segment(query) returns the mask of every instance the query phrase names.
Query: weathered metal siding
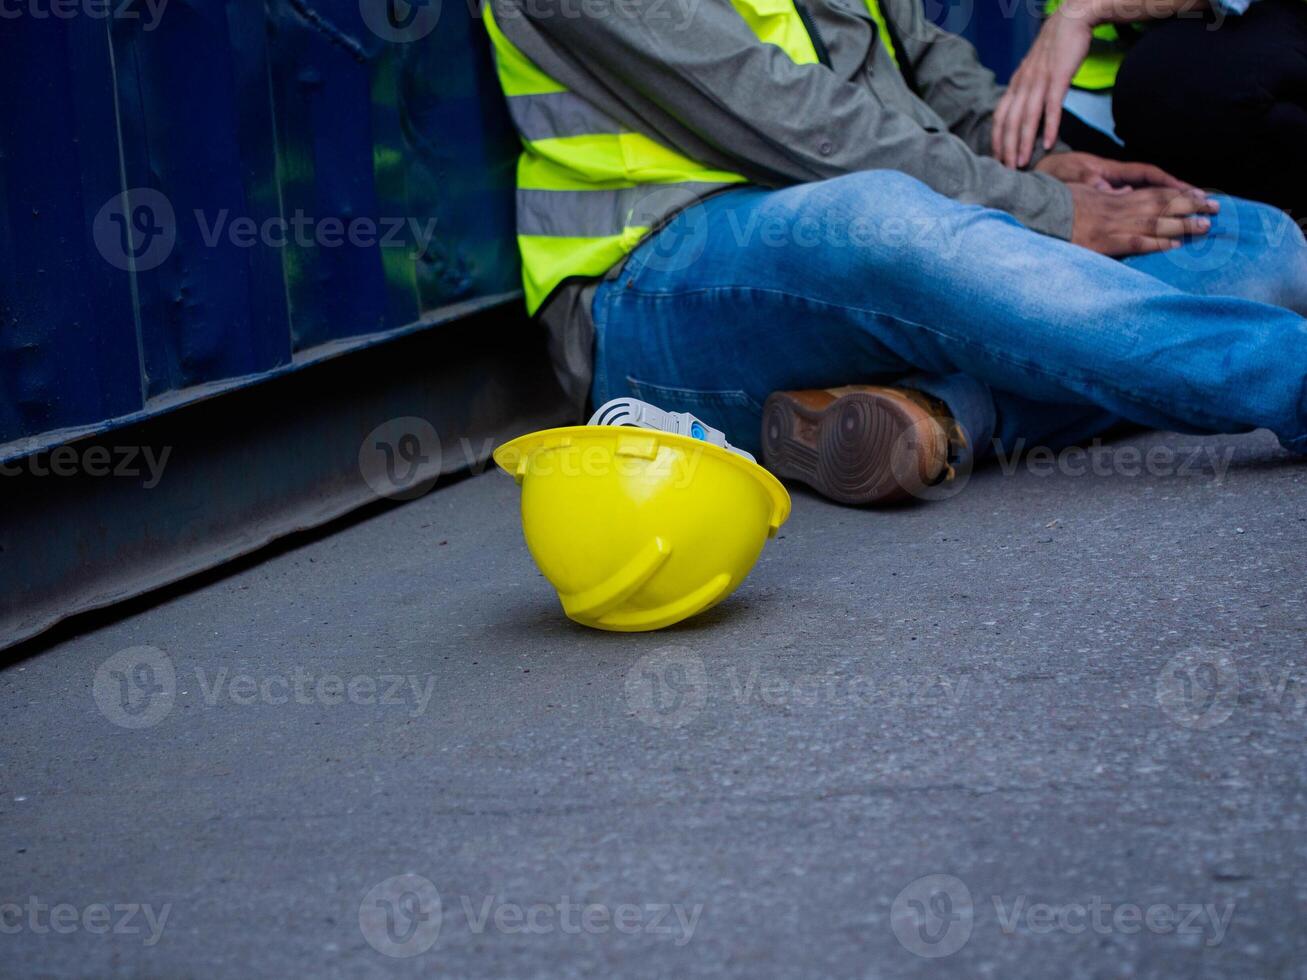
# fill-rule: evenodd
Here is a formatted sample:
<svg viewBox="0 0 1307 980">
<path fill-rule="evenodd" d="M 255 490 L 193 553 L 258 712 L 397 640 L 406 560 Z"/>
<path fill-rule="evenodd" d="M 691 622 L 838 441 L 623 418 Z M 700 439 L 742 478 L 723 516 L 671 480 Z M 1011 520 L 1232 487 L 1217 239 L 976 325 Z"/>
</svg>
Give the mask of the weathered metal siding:
<svg viewBox="0 0 1307 980">
<path fill-rule="evenodd" d="M 383 38 L 366 25 L 385 15 L 386 0 L 366 11 L 357 0 L 169 0 L 157 10 L 116 0 L 108 8 L 128 16 L 95 17 L 86 3 L 71 16 L 13 16 L 0 32 L 0 353 L 0 459 L 16 457 L 76 435 L 94 432 L 505 299 L 518 288 L 511 191 L 516 142 L 504 113 L 480 24 L 464 2 L 437 4 L 438 20 L 413 24 L 410 43 Z M 127 222 L 134 236 L 115 246 Z M 307 221 L 307 233 L 296 235 L 295 218 Z"/>
</svg>

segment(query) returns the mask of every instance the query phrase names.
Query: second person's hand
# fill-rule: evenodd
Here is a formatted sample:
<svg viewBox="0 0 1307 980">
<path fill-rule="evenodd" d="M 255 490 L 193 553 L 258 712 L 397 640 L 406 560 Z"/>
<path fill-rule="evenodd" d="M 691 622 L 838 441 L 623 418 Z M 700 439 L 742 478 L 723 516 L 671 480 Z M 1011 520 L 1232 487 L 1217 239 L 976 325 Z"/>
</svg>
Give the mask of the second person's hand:
<svg viewBox="0 0 1307 980">
<path fill-rule="evenodd" d="M 993 156 L 1011 168 L 1025 167 L 1030 161 L 1042 120 L 1044 149 L 1052 149 L 1060 126 L 1063 101 L 1070 87 L 1071 80 L 1089 52 L 1094 25 L 1088 16 L 1079 12 L 1072 4 L 1064 4 L 1044 22 L 1031 48 L 1014 74 L 994 113 L 991 139 Z"/>
</svg>

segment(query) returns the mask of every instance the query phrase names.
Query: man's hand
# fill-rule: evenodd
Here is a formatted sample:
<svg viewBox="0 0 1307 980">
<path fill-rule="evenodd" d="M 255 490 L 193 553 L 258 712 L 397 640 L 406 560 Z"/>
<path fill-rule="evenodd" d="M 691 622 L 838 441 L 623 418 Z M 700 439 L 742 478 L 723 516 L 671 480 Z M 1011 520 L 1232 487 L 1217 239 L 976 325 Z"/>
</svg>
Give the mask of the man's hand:
<svg viewBox="0 0 1307 980">
<path fill-rule="evenodd" d="M 1116 161 L 1081 152 L 1065 152 L 1050 155 L 1041 160 L 1034 169 L 1067 183 L 1086 184 L 1104 191 L 1123 191 L 1131 188 L 1166 187 L 1184 191 L 1196 191 L 1193 186 L 1150 164 Z"/>
<path fill-rule="evenodd" d="M 1106 255 L 1119 256 L 1165 251 L 1177 247 L 1183 237 L 1204 234 L 1210 229 L 1210 220 L 1204 216 L 1218 213 L 1219 203 L 1206 197 L 1201 191 L 1154 187 L 1123 191 L 1107 191 L 1084 184 L 1070 184 L 1074 206 L 1072 242 Z"/>
<path fill-rule="evenodd" d="M 1008 167 L 1019 168 L 1029 164 L 1042 119 L 1045 149 L 1052 149 L 1060 126 L 1062 104 L 1074 75 L 1089 52 L 1095 22 L 1072 3 L 1066 3 L 1045 20 L 1034 43 L 1014 74 L 994 113 L 991 137 L 993 155 Z"/>
</svg>

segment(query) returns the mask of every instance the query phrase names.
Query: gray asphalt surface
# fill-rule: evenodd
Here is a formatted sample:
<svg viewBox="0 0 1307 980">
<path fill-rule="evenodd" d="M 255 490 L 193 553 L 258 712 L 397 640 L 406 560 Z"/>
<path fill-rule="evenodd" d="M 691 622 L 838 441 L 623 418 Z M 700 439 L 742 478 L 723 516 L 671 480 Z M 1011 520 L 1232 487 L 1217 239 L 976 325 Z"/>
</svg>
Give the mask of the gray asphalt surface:
<svg viewBox="0 0 1307 980">
<path fill-rule="evenodd" d="M 566 621 L 522 545 L 513 482 L 490 472 L 379 514 L 8 666 L 0 676 L 0 974 L 15 976 L 880 977 L 1307 977 L 1307 756 L 1307 472 L 1263 433 L 1225 440 L 1149 434 L 1115 444 L 1082 476 L 1081 461 L 981 470 L 954 499 L 887 512 L 852 512 L 796 491 L 794 515 L 736 596 L 701 618 L 657 635 L 591 633 Z"/>
</svg>

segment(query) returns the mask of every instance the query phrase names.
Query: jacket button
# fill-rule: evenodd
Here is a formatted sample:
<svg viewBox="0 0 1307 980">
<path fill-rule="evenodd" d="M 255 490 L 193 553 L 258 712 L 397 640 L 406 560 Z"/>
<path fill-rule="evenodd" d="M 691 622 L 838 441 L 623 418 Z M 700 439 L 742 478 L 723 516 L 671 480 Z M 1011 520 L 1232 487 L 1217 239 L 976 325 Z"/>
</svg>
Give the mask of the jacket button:
<svg viewBox="0 0 1307 980">
<path fill-rule="evenodd" d="M 828 140 L 822 142 L 819 146 L 819 151 L 822 156 L 828 156 L 832 153 L 834 148 L 832 143 Z"/>
</svg>

